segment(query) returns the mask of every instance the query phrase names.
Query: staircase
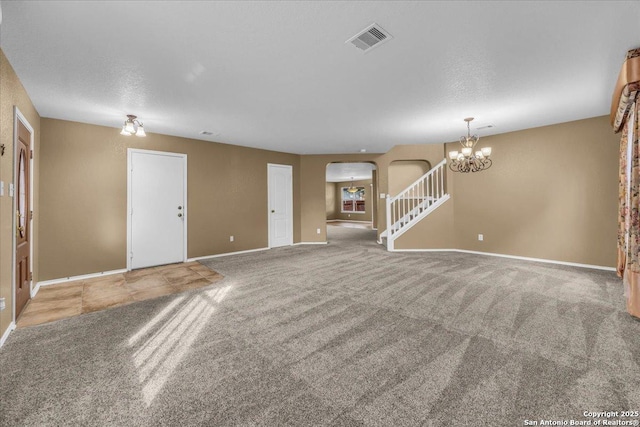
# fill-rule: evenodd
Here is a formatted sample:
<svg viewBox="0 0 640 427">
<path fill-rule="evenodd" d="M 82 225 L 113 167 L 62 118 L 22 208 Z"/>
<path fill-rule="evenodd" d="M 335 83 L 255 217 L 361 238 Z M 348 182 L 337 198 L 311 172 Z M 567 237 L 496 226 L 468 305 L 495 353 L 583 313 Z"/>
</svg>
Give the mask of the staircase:
<svg viewBox="0 0 640 427">
<path fill-rule="evenodd" d="M 445 159 L 434 167 L 396 196 L 392 197 L 387 196 L 386 203 L 386 217 L 387 225 L 386 229 L 381 235 L 381 239 L 386 238 L 387 250 L 394 251 L 394 241 L 417 223 L 436 209 L 450 198 L 449 194 L 445 192 L 445 184 L 444 180 L 447 160 Z"/>
</svg>

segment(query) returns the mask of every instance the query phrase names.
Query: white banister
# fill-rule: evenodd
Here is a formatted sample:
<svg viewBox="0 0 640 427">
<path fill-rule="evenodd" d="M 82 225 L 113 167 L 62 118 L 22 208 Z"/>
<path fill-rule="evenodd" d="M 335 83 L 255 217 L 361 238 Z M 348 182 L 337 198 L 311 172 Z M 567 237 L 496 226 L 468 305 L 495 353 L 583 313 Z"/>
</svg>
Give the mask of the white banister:
<svg viewBox="0 0 640 427">
<path fill-rule="evenodd" d="M 387 224 L 386 234 L 388 250 L 394 250 L 394 240 L 451 197 L 445 191 L 444 182 L 447 160 L 445 159 L 419 178 L 397 195 L 392 197 L 388 195 L 386 200 Z"/>
</svg>

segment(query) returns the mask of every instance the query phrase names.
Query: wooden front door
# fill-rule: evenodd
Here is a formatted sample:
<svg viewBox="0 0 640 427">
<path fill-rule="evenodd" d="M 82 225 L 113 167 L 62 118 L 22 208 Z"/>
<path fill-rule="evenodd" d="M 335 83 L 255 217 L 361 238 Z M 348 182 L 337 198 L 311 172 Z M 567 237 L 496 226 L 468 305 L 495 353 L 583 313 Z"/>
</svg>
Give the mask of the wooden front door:
<svg viewBox="0 0 640 427">
<path fill-rule="evenodd" d="M 18 138 L 16 146 L 16 174 L 15 185 L 16 217 L 16 276 L 15 296 L 16 318 L 18 317 L 30 297 L 31 267 L 30 257 L 31 251 L 31 228 L 30 183 L 31 133 L 19 119 L 18 121 Z"/>
</svg>

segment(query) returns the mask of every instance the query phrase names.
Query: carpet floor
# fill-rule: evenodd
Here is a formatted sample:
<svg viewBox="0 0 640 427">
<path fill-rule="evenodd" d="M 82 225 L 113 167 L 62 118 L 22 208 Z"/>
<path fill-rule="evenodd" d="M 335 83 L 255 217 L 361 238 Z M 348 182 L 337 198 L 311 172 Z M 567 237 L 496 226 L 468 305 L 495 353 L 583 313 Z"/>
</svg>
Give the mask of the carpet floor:
<svg viewBox="0 0 640 427">
<path fill-rule="evenodd" d="M 625 313 L 622 286 L 614 273 L 460 253 L 389 253 L 375 243 L 375 231 L 329 226 L 329 244 L 290 247 L 213 259 L 202 262 L 226 277 L 212 286 L 14 331 L 0 352 L 0 426 L 84 425 L 113 426 L 197 425 L 464 426 L 523 426 L 526 420 L 583 420 L 585 411 L 640 410 L 640 324 Z"/>
</svg>

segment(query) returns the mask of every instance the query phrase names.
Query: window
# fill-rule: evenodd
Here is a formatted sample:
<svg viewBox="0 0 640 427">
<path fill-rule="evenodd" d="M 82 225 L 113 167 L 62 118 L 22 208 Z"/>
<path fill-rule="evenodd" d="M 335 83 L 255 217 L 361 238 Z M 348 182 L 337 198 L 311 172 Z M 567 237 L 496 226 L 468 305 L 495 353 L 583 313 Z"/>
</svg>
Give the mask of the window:
<svg viewBox="0 0 640 427">
<path fill-rule="evenodd" d="M 365 213 L 365 187 L 351 187 L 356 189 L 357 191 L 350 192 L 349 189 L 350 187 L 342 187 L 342 213 Z"/>
</svg>

